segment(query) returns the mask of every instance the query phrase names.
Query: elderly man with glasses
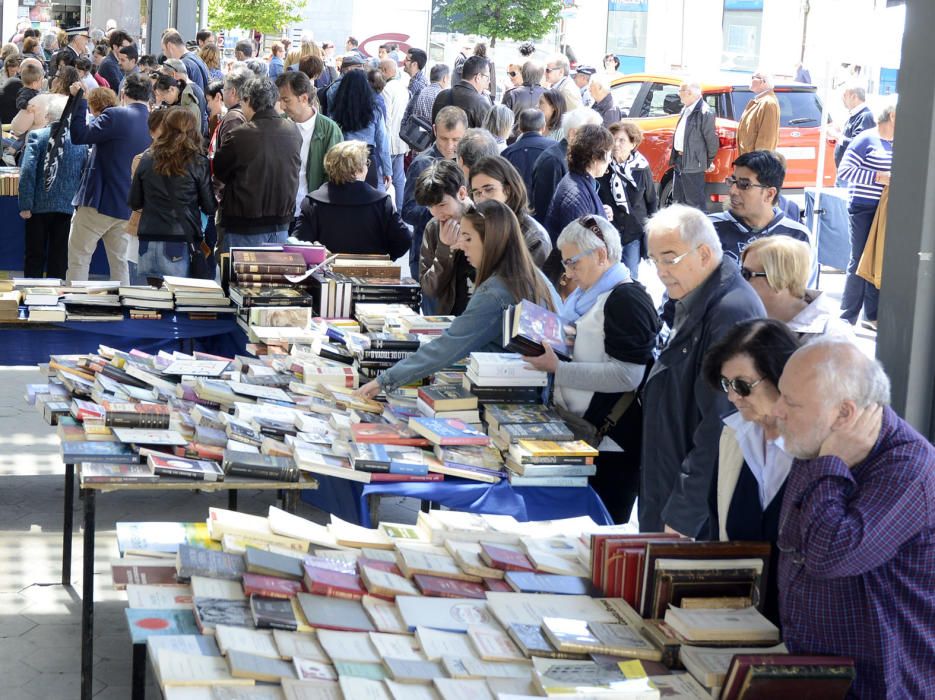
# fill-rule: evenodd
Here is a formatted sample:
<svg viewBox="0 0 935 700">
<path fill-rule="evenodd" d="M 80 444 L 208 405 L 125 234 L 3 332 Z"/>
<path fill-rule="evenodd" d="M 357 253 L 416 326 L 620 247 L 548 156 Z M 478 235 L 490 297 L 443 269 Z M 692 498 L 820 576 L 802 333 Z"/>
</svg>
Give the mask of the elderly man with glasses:
<svg viewBox="0 0 935 700">
<path fill-rule="evenodd" d="M 550 89 L 557 90 L 565 99 L 566 113 L 582 106 L 582 96 L 581 91 L 570 76 L 570 65 L 567 58 L 561 54 L 556 54 L 547 62 L 544 79 L 546 84 Z"/>
<path fill-rule="evenodd" d="M 695 208 L 677 204 L 657 212 L 646 224 L 649 257 L 666 289 L 674 315 L 664 319 L 670 328 L 664 343 L 643 388 L 644 415 L 639 506 L 640 529 L 645 532 L 674 531 L 699 539 L 717 538 L 717 517 L 712 507 L 712 490 L 716 482 L 721 418 L 731 408 L 724 393 L 706 383 L 700 372 L 704 355 L 735 323 L 767 316 L 761 301 L 742 275 L 736 262 L 724 260 L 721 244 L 710 220 Z"/>
<path fill-rule="evenodd" d="M 738 151 L 741 155 L 757 150 L 776 150 L 779 141 L 780 107 L 774 91 L 771 77 L 763 71 L 759 71 L 751 76 L 751 90 L 755 97 L 748 103 L 738 123 L 737 134 Z"/>
</svg>

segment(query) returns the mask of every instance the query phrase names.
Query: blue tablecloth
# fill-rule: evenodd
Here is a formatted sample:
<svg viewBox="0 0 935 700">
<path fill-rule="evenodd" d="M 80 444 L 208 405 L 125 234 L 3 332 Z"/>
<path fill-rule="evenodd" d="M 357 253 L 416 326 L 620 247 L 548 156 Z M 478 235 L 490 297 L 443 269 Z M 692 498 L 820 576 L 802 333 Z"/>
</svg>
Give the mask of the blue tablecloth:
<svg viewBox="0 0 935 700">
<path fill-rule="evenodd" d="M 0 236 L 0 270 L 23 272 L 25 249 L 25 227 L 24 220 L 19 217 L 18 197 L 0 196 L 0 221 L 2 225 Z M 90 274 L 108 276 L 109 270 L 103 243 L 99 243 L 91 260 Z"/>
<path fill-rule="evenodd" d="M 302 492 L 302 499 L 312 505 L 348 521 L 371 527 L 367 497 L 371 495 L 388 495 L 416 498 L 446 506 L 454 510 L 477 513 L 513 515 L 518 521 L 537 521 L 587 515 L 599 524 L 613 524 L 605 505 L 591 487 L 577 488 L 553 487 L 514 487 L 506 480 L 492 484 L 446 477 L 443 482 L 386 482 L 367 484 L 321 475 L 314 475 L 320 484 L 318 490 Z"/>
<path fill-rule="evenodd" d="M 217 320 L 192 320 L 183 314 L 163 317 L 159 320 L 126 320 L 118 322 L 70 322 L 51 324 L 2 324 L 2 351 L 0 355 L 0 365 L 31 365 L 48 361 L 51 354 L 75 354 L 95 352 L 100 344 L 127 351 L 135 348 L 151 354 L 160 350 L 197 350 L 227 357 L 245 353 L 246 336 L 233 318 Z"/>
<path fill-rule="evenodd" d="M 820 194 L 817 231 L 818 263 L 841 270 L 846 270 L 850 257 L 850 244 L 847 207 L 847 190 L 843 188 L 823 188 Z M 805 224 L 811 231 L 814 223 L 816 188 L 805 188 Z"/>
</svg>

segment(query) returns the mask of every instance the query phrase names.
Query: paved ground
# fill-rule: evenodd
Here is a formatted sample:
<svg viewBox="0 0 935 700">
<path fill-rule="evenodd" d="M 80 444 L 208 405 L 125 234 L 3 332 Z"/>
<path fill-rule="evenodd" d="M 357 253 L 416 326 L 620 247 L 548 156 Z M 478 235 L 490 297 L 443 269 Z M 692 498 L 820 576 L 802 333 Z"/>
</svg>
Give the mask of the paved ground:
<svg viewBox="0 0 935 700">
<path fill-rule="evenodd" d="M 73 587 L 61 586 L 63 506 L 63 469 L 54 432 L 23 399 L 25 385 L 42 381 L 38 371 L 32 368 L 0 368 L 0 679 L 0 697 L 4 700 L 58 700 L 78 697 L 80 678 L 80 609 L 82 537 L 78 528 L 81 519 L 80 504 L 76 504 L 72 575 Z M 113 523 L 120 521 L 184 521 L 205 519 L 209 505 L 226 507 L 226 495 L 179 492 L 104 495 L 98 499 L 95 568 L 95 651 L 94 684 L 97 698 L 114 700 L 130 698 L 130 646 L 123 616 L 125 594 L 110 588 L 109 560 L 117 556 Z M 381 517 L 398 522 L 415 522 L 417 504 L 412 500 L 392 499 L 382 503 Z M 262 515 L 274 498 L 271 492 L 241 492 L 240 509 Z M 823 274 L 822 287 L 838 298 L 844 275 Z M 323 522 L 326 514 L 300 503 L 299 514 Z M 864 331 L 858 340 L 868 354 L 875 352 L 873 336 Z M 644 268 L 642 276 L 654 294 L 661 292 L 651 270 Z M 150 686 L 149 697 L 159 697 Z"/>
</svg>

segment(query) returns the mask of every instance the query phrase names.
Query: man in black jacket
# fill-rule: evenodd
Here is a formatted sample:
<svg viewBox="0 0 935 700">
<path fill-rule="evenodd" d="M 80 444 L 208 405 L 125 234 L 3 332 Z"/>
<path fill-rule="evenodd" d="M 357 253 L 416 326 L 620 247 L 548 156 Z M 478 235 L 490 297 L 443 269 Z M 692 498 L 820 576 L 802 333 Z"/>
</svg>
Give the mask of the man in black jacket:
<svg viewBox="0 0 935 700">
<path fill-rule="evenodd" d="M 241 94 L 243 114 L 249 122 L 230 131 L 225 137 L 213 160 L 214 175 L 224 186 L 220 207 L 219 222 L 223 230 L 223 237 L 219 242 L 219 250 L 224 253 L 232 246 L 250 246 L 285 243 L 289 226 L 293 219 L 301 158 L 300 150 L 302 139 L 294 123 L 279 116 L 274 108 L 280 93 L 272 81 L 265 77 L 251 79 L 245 85 Z"/>
<path fill-rule="evenodd" d="M 489 88 L 491 82 L 490 65 L 487 59 L 477 56 L 471 56 L 463 64 L 461 81 L 453 85 L 450 89 L 444 90 L 436 97 L 432 110 L 432 118 L 433 122 L 439 111 L 446 106 L 457 106 L 464 110 L 468 117 L 468 127 L 473 128 L 479 128 L 483 126 L 484 119 L 492 107 L 491 102 L 481 93 Z"/>
<path fill-rule="evenodd" d="M 670 329 L 659 337 L 667 338 L 643 388 L 644 415 L 639 508 L 640 529 L 645 532 L 675 531 L 699 539 L 717 538 L 718 530 L 711 494 L 716 482 L 722 416 L 731 409 L 725 393 L 707 386 L 699 370 L 707 350 L 738 322 L 765 317 L 765 310 L 757 294 L 743 279 L 735 262 L 723 259 L 721 245 L 711 221 L 699 210 L 676 203 L 652 216 L 646 224 L 649 256 L 674 306 L 674 317 L 667 321 Z"/>
<path fill-rule="evenodd" d="M 110 33 L 108 40 L 110 51 L 106 57 L 102 60 L 98 68 L 98 73 L 105 79 L 113 90 L 119 93 L 120 84 L 124 76 L 124 72 L 121 70 L 118 59 L 118 54 L 121 48 L 133 45 L 133 40 L 127 32 L 117 29 Z"/>
<path fill-rule="evenodd" d="M 556 144 L 557 141 L 541 134 L 545 127 L 545 118 L 541 110 L 529 108 L 521 111 L 518 120 L 518 127 L 519 135 L 515 142 L 504 150 L 501 155 L 515 167 L 522 177 L 528 193 L 532 193 L 533 177 L 533 168 L 536 161 L 543 151 Z"/>
<path fill-rule="evenodd" d="M 621 112 L 614 103 L 610 82 L 611 76 L 604 74 L 596 74 L 591 77 L 588 88 L 591 96 L 594 101 L 591 107 L 600 114 L 602 118 L 604 127 L 608 127 L 613 124 L 619 122 L 622 118 Z"/>
<path fill-rule="evenodd" d="M 715 115 L 702 97 L 700 84 L 692 82 L 684 82 L 679 89 L 679 97 L 684 105 L 673 137 L 673 142 L 669 164 L 674 166 L 673 197 L 674 201 L 692 206 L 705 212 L 705 172 L 711 168 L 719 147 L 719 142 L 715 130 Z"/>
</svg>

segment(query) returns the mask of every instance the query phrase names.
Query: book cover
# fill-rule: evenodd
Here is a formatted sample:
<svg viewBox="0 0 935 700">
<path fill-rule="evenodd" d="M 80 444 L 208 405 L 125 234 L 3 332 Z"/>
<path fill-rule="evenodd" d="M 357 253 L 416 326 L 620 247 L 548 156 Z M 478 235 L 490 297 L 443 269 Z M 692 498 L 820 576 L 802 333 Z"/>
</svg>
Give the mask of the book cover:
<svg viewBox="0 0 935 700">
<path fill-rule="evenodd" d="M 300 681 L 337 681 L 338 677 L 337 673 L 334 668 L 330 663 L 294 656 L 292 660 L 297 676 Z"/>
<path fill-rule="evenodd" d="M 191 587 L 187 585 L 155 585 L 130 584 L 126 586 L 128 605 L 131 608 L 158 610 L 186 610 L 191 612 L 193 595 Z"/>
<path fill-rule="evenodd" d="M 244 593 L 248 595 L 256 595 L 264 597 L 289 599 L 298 592 L 304 590 L 301 582 L 290 579 L 244 572 L 242 578 Z"/>
<path fill-rule="evenodd" d="M 266 597 L 253 594 L 248 601 L 251 617 L 255 626 L 260 629 L 268 629 L 288 631 L 295 631 L 297 627 L 297 621 L 293 609 L 292 599 Z"/>
<path fill-rule="evenodd" d="M 588 654 L 604 654 L 656 661 L 660 661 L 663 655 L 648 641 L 627 625 L 619 623 L 590 623 L 586 621 L 566 618 L 544 617 L 542 623 L 542 628 L 545 635 L 558 651 Z"/>
<path fill-rule="evenodd" d="M 393 600 L 399 595 L 419 595 L 419 590 L 407 579 L 397 573 L 385 570 L 378 566 L 360 565 L 360 575 L 370 595 Z"/>
<path fill-rule="evenodd" d="M 517 593 L 557 594 L 564 595 L 593 595 L 595 592 L 589 580 L 582 577 L 554 574 L 546 574 L 521 571 L 507 571 L 504 579 Z"/>
<path fill-rule="evenodd" d="M 541 344 L 548 343 L 561 359 L 570 359 L 573 352 L 573 348 L 566 335 L 563 323 L 557 314 L 526 299 L 504 311 L 505 316 L 503 345 L 508 350 L 533 355 L 542 354 Z"/>
<path fill-rule="evenodd" d="M 526 555 L 521 551 L 491 544 L 480 542 L 481 557 L 485 563 L 492 567 L 505 571 L 522 572 L 534 572 L 535 568 Z"/>
<path fill-rule="evenodd" d="M 844 700 L 856 675 L 854 660 L 848 657 L 818 656 L 778 654 L 761 655 L 755 654 L 742 654 L 734 656 L 727 674 L 721 696 L 725 700 L 750 700 L 761 697 L 791 697 L 800 698 L 819 697 L 823 700 Z"/>
<path fill-rule="evenodd" d="M 244 600 L 235 600 L 204 598 L 200 598 L 196 596 L 193 601 L 196 621 L 202 634 L 213 634 L 215 627 L 219 624 L 252 628 L 254 625 L 248 602 Z"/>
<path fill-rule="evenodd" d="M 419 626 L 444 631 L 465 633 L 469 624 L 489 624 L 492 620 L 485 601 L 468 598 L 444 598 L 400 596 L 396 601 L 400 616 L 412 632 Z"/>
<path fill-rule="evenodd" d="M 150 453 L 147 457 L 147 462 L 152 468 L 155 474 L 162 476 L 170 476 L 187 478 L 195 480 L 212 481 L 222 481 L 224 474 L 223 470 L 215 461 L 186 459 L 181 457 L 162 457 Z"/>
<path fill-rule="evenodd" d="M 178 552 L 176 561 L 178 576 L 181 580 L 189 580 L 193 575 L 226 580 L 240 580 L 245 570 L 243 557 L 238 554 L 232 554 L 190 545 L 183 543 L 178 545 Z"/>
<path fill-rule="evenodd" d="M 151 483 L 159 480 L 159 476 L 153 473 L 152 467 L 147 464 L 124 464 L 101 462 L 81 463 L 80 473 L 81 483 Z"/>
<path fill-rule="evenodd" d="M 476 409 L 478 405 L 478 398 L 462 387 L 447 385 L 435 385 L 418 389 L 418 397 L 423 400 L 426 404 L 436 411 L 465 410 Z"/>
<path fill-rule="evenodd" d="M 426 574 L 414 574 L 413 580 L 421 593 L 426 596 L 431 596 L 453 598 L 461 598 L 486 599 L 486 590 L 483 585 L 479 583 Z"/>
<path fill-rule="evenodd" d="M 314 633 L 292 632 L 284 630 L 274 629 L 272 634 L 281 658 L 288 661 L 297 657 L 303 659 L 323 663 L 330 664 L 330 659 L 324 651 Z"/>
<path fill-rule="evenodd" d="M 118 550 L 122 556 L 159 553 L 166 555 L 177 555 L 179 545 L 183 543 L 209 549 L 219 550 L 221 545 L 211 539 L 206 524 L 202 522 L 185 523 L 179 522 L 119 522 L 115 523 Z"/>
<path fill-rule="evenodd" d="M 519 458 L 519 462 L 545 457 L 587 457 L 594 458 L 598 456 L 598 451 L 585 441 L 580 440 L 560 441 L 520 439 L 518 443 L 518 449 L 515 453 Z"/>
<path fill-rule="evenodd" d="M 779 641 L 779 630 L 754 607 L 733 610 L 717 609 L 690 609 L 671 607 L 665 613 L 665 622 L 689 642 L 729 642 L 733 641 L 744 642 L 775 643 Z"/>
<path fill-rule="evenodd" d="M 367 591 L 364 587 L 359 576 L 355 573 L 348 573 L 306 564 L 304 566 L 304 581 L 306 590 L 313 594 L 353 600 L 359 600 Z"/>
<path fill-rule="evenodd" d="M 223 625 L 217 625 L 215 631 L 215 637 L 218 647 L 222 654 L 227 655 L 230 651 L 235 650 L 279 660 L 280 655 L 273 638 L 272 632 L 268 630 L 261 630 Z"/>
<path fill-rule="evenodd" d="M 375 630 L 359 600 L 352 600 L 302 593 L 297 593 L 297 599 L 309 625 L 318 628 L 349 631 L 371 631 Z"/>
<path fill-rule="evenodd" d="M 256 574 L 280 577 L 298 581 L 302 581 L 304 577 L 303 560 L 294 557 L 249 546 L 245 550 L 244 559 L 246 571 Z"/>
<path fill-rule="evenodd" d="M 489 444 L 490 440 L 489 436 L 470 427 L 463 421 L 458 419 L 420 418 L 414 417 L 409 419 L 409 427 L 417 433 L 423 436 L 436 445 L 472 445 L 485 446 Z"/>
<path fill-rule="evenodd" d="M 111 560 L 111 573 L 114 586 L 118 589 L 124 588 L 129 584 L 177 584 L 177 572 L 175 562 L 170 559 L 146 557 L 127 557 Z"/>
<path fill-rule="evenodd" d="M 411 429 L 404 426 L 393 425 L 384 423 L 356 423 L 351 425 L 351 436 L 353 441 L 357 443 L 368 443 L 428 447 L 430 443 L 426 438 L 421 436 Z"/>
<path fill-rule="evenodd" d="M 272 658 L 233 649 L 226 653 L 232 677 L 273 683 L 278 682 L 283 678 L 297 678 L 296 673 L 292 664 L 277 658 Z"/>
<path fill-rule="evenodd" d="M 547 440 L 552 441 L 574 440 L 574 434 L 564 422 L 551 421 L 543 423 L 508 423 L 500 426 L 500 434 L 503 439 L 511 443 L 516 443 L 523 439 Z"/>
<path fill-rule="evenodd" d="M 177 430 L 154 430 L 138 428 L 126 428 L 114 427 L 114 434 L 120 442 L 125 444 L 146 445 L 184 445 L 188 442 Z"/>
<path fill-rule="evenodd" d="M 98 442 L 71 441 L 62 443 L 61 448 L 63 462 L 67 464 L 74 464 L 87 462 L 128 464 L 139 462 L 139 457 L 129 446 L 116 442 Z"/>
<path fill-rule="evenodd" d="M 468 626 L 467 634 L 479 657 L 486 661 L 500 661 L 504 662 L 523 661 L 526 657 L 505 632 L 498 628 L 479 625 Z"/>
<path fill-rule="evenodd" d="M 133 644 L 145 643 L 148 638 L 153 635 L 180 635 L 199 634 L 193 614 L 192 609 L 156 609 L 126 608 L 125 613 Z"/>
</svg>

